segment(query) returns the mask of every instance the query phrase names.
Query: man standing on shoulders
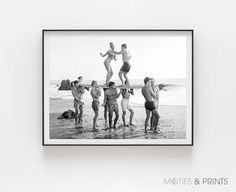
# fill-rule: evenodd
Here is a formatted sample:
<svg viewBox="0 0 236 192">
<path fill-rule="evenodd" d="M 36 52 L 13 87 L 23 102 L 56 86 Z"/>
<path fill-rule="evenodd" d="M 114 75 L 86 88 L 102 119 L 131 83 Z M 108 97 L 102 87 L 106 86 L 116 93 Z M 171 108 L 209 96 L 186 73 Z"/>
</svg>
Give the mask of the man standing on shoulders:
<svg viewBox="0 0 236 192">
<path fill-rule="evenodd" d="M 104 101 L 107 102 L 103 104 L 105 107 L 106 103 L 108 107 L 109 119 L 109 129 L 116 129 L 116 124 L 118 120 L 119 116 L 119 111 L 117 99 L 119 98 L 120 94 L 119 92 L 119 95 L 116 88 L 114 88 L 115 83 L 111 81 L 110 83 L 109 81 L 109 87 L 105 92 L 105 96 Z M 116 117 L 115 117 L 113 126 L 112 127 L 112 122 L 113 112 L 115 112 Z"/>
<path fill-rule="evenodd" d="M 119 74 L 118 74 L 120 79 L 122 83 L 122 86 L 124 86 L 124 81 L 122 75 L 123 75 L 126 81 L 129 81 L 127 75 L 130 70 L 131 67 L 130 62 L 131 57 L 130 53 L 127 49 L 127 45 L 126 44 L 122 44 L 121 47 L 121 51 L 119 52 L 114 51 L 114 53 L 120 55 L 118 54 L 122 54 L 123 65 L 122 66 L 119 72 Z"/>
<path fill-rule="evenodd" d="M 92 81 L 91 85 L 92 87 L 90 94 L 91 94 L 93 100 L 92 105 L 92 107 L 94 111 L 95 115 L 93 119 L 93 129 L 94 131 L 98 131 L 98 129 L 96 129 L 97 121 L 97 119 L 99 111 L 100 105 L 99 98 L 101 95 L 101 90 L 102 89 L 98 88 L 97 83 L 96 81 Z"/>
<path fill-rule="evenodd" d="M 147 76 L 144 80 L 144 84 L 145 84 L 141 91 L 146 101 L 145 104 L 146 113 L 145 126 L 145 133 L 147 133 L 147 128 L 148 122 L 150 118 L 150 112 L 152 112 L 153 118 L 153 123 L 154 133 L 157 133 L 157 127 L 159 120 L 159 115 L 157 111 L 156 107 L 153 100 L 153 97 L 155 97 L 155 94 L 152 89 L 150 80 L 152 79 L 148 77 Z"/>
</svg>

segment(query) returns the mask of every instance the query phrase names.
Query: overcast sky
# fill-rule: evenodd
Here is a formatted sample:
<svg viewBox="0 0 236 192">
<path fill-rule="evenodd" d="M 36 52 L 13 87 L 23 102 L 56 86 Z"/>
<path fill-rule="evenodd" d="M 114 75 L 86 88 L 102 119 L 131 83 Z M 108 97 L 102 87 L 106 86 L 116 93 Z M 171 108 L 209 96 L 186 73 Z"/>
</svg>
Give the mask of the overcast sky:
<svg viewBox="0 0 236 192">
<path fill-rule="evenodd" d="M 157 79 L 168 78 L 186 78 L 186 36 L 172 35 L 165 35 L 156 33 L 151 35 L 136 33 L 137 34 L 103 33 L 94 33 L 89 34 L 85 32 L 83 33 L 61 33 L 55 34 L 51 33 L 46 37 L 45 45 L 49 48 L 45 55 L 45 57 L 49 58 L 44 61 L 47 66 L 49 62 L 50 80 L 75 79 L 79 76 L 83 76 L 84 79 L 93 80 L 105 80 L 106 72 L 104 65 L 105 58 L 101 57 L 99 53 L 101 52 L 104 54 L 109 48 L 109 42 L 113 42 L 115 46 L 115 50 L 120 51 L 121 47 L 121 44 L 126 43 L 131 55 L 131 69 L 128 75 L 131 79 L 143 79 L 146 75 Z M 117 57 L 117 61 L 112 60 L 111 65 L 114 72 L 113 79 L 118 79 L 118 72 L 123 63 L 122 61 L 122 57 L 118 55 Z"/>
</svg>

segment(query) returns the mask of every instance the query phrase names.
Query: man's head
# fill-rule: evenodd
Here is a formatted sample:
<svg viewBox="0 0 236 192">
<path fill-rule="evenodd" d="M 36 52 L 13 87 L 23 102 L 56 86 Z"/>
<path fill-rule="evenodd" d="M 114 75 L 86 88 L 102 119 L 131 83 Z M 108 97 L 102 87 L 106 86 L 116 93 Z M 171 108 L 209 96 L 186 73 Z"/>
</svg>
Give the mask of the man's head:
<svg viewBox="0 0 236 192">
<path fill-rule="evenodd" d="M 151 78 L 151 86 L 155 86 L 155 79 L 153 78 Z"/>
<path fill-rule="evenodd" d="M 122 44 L 121 47 L 122 51 L 123 50 L 127 48 L 127 45 L 126 44 Z"/>
<path fill-rule="evenodd" d="M 77 87 L 78 87 L 78 81 L 76 79 L 74 82 L 74 86 Z"/>
<path fill-rule="evenodd" d="M 82 75 L 81 77 L 80 75 L 78 78 L 78 83 L 82 83 L 83 79 Z"/>
<path fill-rule="evenodd" d="M 151 78 L 147 77 L 145 77 L 144 82 L 145 85 L 151 84 L 150 83 Z"/>
<path fill-rule="evenodd" d="M 114 50 L 115 48 L 113 42 L 110 42 L 109 44 L 111 49 Z"/>
<path fill-rule="evenodd" d="M 91 84 L 92 87 L 96 87 L 97 85 L 97 81 L 92 81 Z"/>
<path fill-rule="evenodd" d="M 115 82 L 110 81 L 109 84 L 109 88 L 114 87 L 115 83 Z"/>
</svg>

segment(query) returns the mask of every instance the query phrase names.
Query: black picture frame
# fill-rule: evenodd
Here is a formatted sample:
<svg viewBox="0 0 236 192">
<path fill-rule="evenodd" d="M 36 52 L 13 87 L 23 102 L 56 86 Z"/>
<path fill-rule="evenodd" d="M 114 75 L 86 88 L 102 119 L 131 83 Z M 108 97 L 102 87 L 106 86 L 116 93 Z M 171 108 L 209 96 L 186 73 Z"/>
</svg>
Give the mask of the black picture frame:
<svg viewBox="0 0 236 192">
<path fill-rule="evenodd" d="M 42 146 L 194 146 L 194 29 L 42 29 Z M 85 32 L 88 31 L 93 31 L 97 32 L 101 31 L 103 32 L 122 31 L 141 31 L 145 32 L 152 31 L 173 32 L 177 31 L 178 32 L 191 32 L 191 40 L 192 44 L 191 51 L 191 81 L 192 92 L 191 97 L 191 143 L 187 144 L 49 144 L 45 143 L 44 135 L 45 129 L 45 121 L 44 117 L 45 113 L 44 103 L 45 105 L 44 96 L 44 76 L 45 60 L 44 56 L 45 54 L 44 46 L 44 42 L 45 32 L 69 32 L 71 31 L 81 31 Z"/>
</svg>

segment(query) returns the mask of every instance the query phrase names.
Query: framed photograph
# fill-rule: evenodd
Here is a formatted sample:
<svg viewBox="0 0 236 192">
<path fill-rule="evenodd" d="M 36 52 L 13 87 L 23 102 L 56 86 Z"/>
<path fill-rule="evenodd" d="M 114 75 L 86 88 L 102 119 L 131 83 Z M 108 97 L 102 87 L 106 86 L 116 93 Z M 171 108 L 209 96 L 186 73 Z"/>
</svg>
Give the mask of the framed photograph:
<svg viewBox="0 0 236 192">
<path fill-rule="evenodd" d="M 80 30 L 50 30 L 42 30 L 42 45 L 43 115 L 42 142 L 44 146 L 101 145 L 164 146 L 193 146 L 193 39 L 194 31 L 190 29 L 176 30 Z"/>
</svg>

